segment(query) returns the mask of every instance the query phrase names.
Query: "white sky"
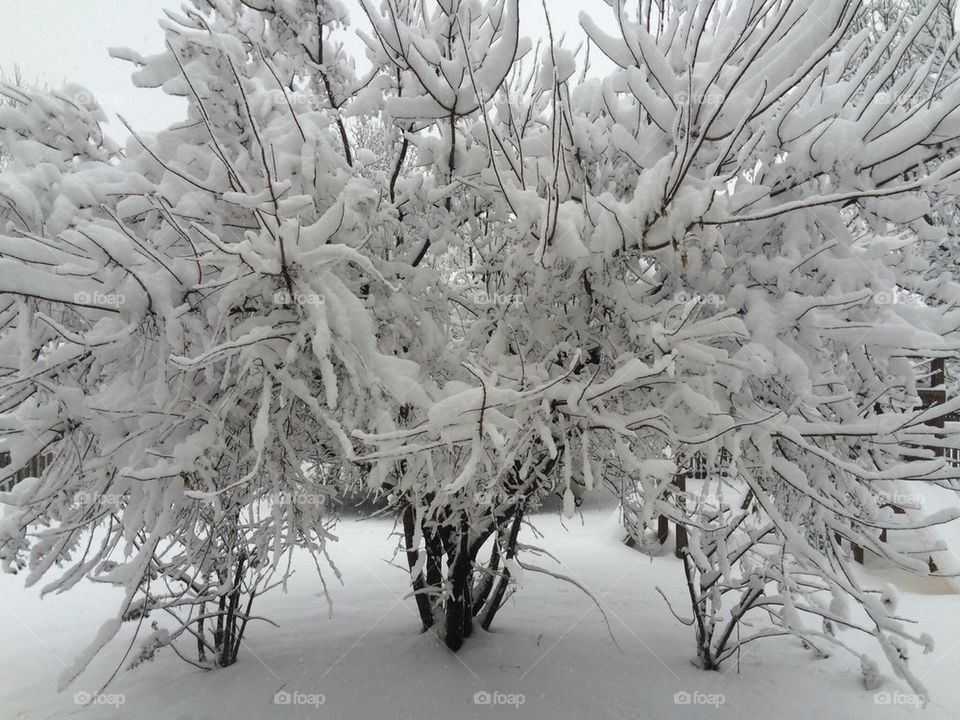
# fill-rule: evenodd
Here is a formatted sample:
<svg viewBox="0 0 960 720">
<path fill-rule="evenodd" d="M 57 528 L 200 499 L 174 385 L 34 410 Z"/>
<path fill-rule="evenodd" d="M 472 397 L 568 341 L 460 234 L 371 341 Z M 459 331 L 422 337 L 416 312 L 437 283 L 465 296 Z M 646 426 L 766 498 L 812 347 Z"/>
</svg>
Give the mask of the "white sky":
<svg viewBox="0 0 960 720">
<path fill-rule="evenodd" d="M 147 131 L 158 130 L 182 118 L 185 111 L 183 101 L 167 96 L 159 89 L 138 89 L 133 86 L 129 76 L 133 68 L 128 63 L 110 58 L 107 48 L 115 46 L 132 48 L 145 55 L 163 50 L 163 34 L 157 23 L 164 7 L 179 8 L 180 0 L 0 0 L 0 70 L 11 76 L 15 65 L 19 66 L 26 81 L 59 87 L 66 82 L 78 83 L 92 92 L 112 121 L 107 132 L 118 140 L 127 134 L 114 117 L 122 114 L 136 130 Z M 567 32 L 568 40 L 564 45 L 573 49 L 583 36 L 577 19 L 581 10 L 589 12 L 602 26 L 613 29 L 613 13 L 603 0 L 547 0 L 555 36 Z M 546 34 L 541 0 L 521 0 L 521 33 L 535 39 Z M 352 15 L 357 24 L 363 21 L 357 0 L 345 0 L 358 8 Z M 601 55 L 594 49 L 591 60 L 595 62 Z"/>
<path fill-rule="evenodd" d="M 129 64 L 109 57 L 107 49 L 112 46 L 132 47 L 145 54 L 160 52 L 163 47 L 163 35 L 156 22 L 164 6 L 177 6 L 169 0 L 0 0 L 0 69 L 9 76 L 18 64 L 25 80 L 58 88 L 66 82 L 76 82 L 94 93 L 109 118 L 121 113 L 136 129 L 157 130 L 180 118 L 184 112 L 182 104 L 158 90 L 142 90 L 133 87 L 129 77 L 132 68 Z M 115 120 L 108 129 L 116 137 L 127 134 Z"/>
</svg>

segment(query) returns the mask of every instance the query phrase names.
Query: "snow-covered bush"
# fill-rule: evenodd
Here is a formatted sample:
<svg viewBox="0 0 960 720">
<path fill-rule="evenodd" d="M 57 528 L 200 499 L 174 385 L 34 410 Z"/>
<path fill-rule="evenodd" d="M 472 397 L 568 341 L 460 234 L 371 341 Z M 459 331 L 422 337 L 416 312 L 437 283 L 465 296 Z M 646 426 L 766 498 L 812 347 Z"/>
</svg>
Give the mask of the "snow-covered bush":
<svg viewBox="0 0 960 720">
<path fill-rule="evenodd" d="M 926 280 L 925 246 L 943 234 L 923 218 L 933 193 L 955 190 L 958 89 L 953 81 L 925 87 L 902 59 L 917 33 L 888 39 L 888 52 L 863 50 L 867 32 L 849 34 L 858 11 L 856 3 L 788 2 L 761 8 L 745 3 L 643 4 L 648 18 L 620 9 L 618 37 L 606 35 L 588 16 L 581 20 L 594 45 L 618 67 L 608 78 L 578 80 L 574 56 L 552 43 L 528 80 L 518 70 L 491 88 L 486 64 L 503 52 L 472 55 L 467 21 L 481 17 L 472 4 L 452 2 L 436 12 L 434 23 L 404 25 L 371 12 L 379 46 L 409 85 L 384 105 L 387 113 L 434 129 L 416 142 L 434 175 L 446 181 L 441 211 L 456 212 L 459 194 L 469 188 L 470 209 L 443 241 L 478 251 L 467 272 L 487 289 L 483 307 L 464 297 L 458 304 L 473 309 L 463 341 L 470 363 L 429 412 L 371 440 L 385 476 L 403 459 L 401 487 L 424 488 L 425 516 L 473 549 L 487 526 L 498 528 L 534 493 L 560 492 L 571 510 L 578 490 L 610 477 L 640 490 L 649 517 L 677 468 L 662 463 L 665 449 L 681 456 L 729 454 L 736 478 L 774 528 L 783 553 L 859 603 L 868 602 L 835 546 L 810 539 L 839 535 L 919 573 L 929 572 L 924 561 L 880 546 L 882 527 L 903 527 L 882 506 L 899 482 L 949 482 L 956 474 L 924 447 L 936 445 L 934 418 L 957 405 L 919 412 L 912 357 L 950 354 L 958 315 L 942 305 L 896 302 L 905 290 L 921 297 L 956 297 L 955 283 Z M 916 683 L 889 638 L 889 619 L 874 615 L 875 633 L 899 673 Z M 512 3 L 493 3 L 491 28 L 510 26 Z M 413 577 L 431 556 L 421 533 L 407 536 L 419 549 Z M 895 74 L 898 103 L 876 91 Z M 445 598 L 466 592 L 455 584 L 442 587 Z M 477 497 L 495 501 L 492 513 L 476 506 Z M 511 77 L 527 81 L 518 100 Z M 480 584 L 495 568 L 476 568 Z"/>
<path fill-rule="evenodd" d="M 185 96 L 190 117 L 152 138 L 133 133 L 123 153 L 102 136 L 100 109 L 41 92 L 1 119 L 13 160 L 0 180 L 3 197 L 3 431 L 14 462 L 3 471 L 8 478 L 39 452 L 54 457 L 41 478 L 20 483 L 9 500 L 19 511 L 5 521 L 2 546 L 5 565 L 29 567 L 31 583 L 66 561 L 68 569 L 44 589 L 63 590 L 87 575 L 128 589 L 119 616 L 141 621 L 154 610 L 174 614 L 181 623 L 158 641 L 169 644 L 185 633 L 196 636 L 200 653 L 223 665 L 234 661 L 253 598 L 287 572 L 286 556 L 295 546 L 323 556 L 328 531 L 330 488 L 319 468 L 338 475 L 353 446 L 340 425 L 365 424 L 408 390 L 413 365 L 378 351 L 375 322 L 364 305 L 371 286 L 391 286 L 371 259 L 370 235 L 379 224 L 376 187 L 353 172 L 351 154 L 331 120 L 331 105 L 308 90 L 316 80 L 295 33 L 311 33 L 305 3 L 290 17 L 275 12 L 263 26 L 261 13 L 223 6 L 218 13 L 187 12 L 164 21 L 169 48 L 154 58 L 116 50 L 139 66 L 134 81 Z M 100 646 L 117 630 L 114 622 L 96 638 Z M 144 646 L 154 653 L 159 636 L 153 634 Z"/>
</svg>

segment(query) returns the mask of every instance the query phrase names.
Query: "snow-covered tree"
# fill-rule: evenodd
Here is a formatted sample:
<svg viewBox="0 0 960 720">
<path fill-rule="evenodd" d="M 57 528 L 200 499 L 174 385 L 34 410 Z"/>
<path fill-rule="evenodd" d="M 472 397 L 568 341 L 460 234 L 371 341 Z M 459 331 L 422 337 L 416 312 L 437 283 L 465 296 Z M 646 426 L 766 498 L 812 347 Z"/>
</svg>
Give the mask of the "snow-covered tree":
<svg viewBox="0 0 960 720">
<path fill-rule="evenodd" d="M 118 617 L 142 622 L 153 611 L 174 615 L 180 624 L 151 633 L 134 663 L 185 634 L 195 636 L 200 657 L 224 665 L 234 662 L 253 599 L 287 572 L 286 557 L 296 546 L 322 556 L 328 532 L 329 473 L 338 474 L 353 446 L 341 426 L 365 425 L 383 411 L 386 398 L 408 395 L 414 365 L 378 351 L 375 321 L 363 303 L 372 286 L 391 286 L 371 260 L 370 237 L 378 227 L 376 187 L 354 171 L 332 100 L 310 90 L 326 73 L 310 62 L 300 34 L 323 34 L 340 15 L 312 15 L 312 3 L 256 12 L 241 5 L 173 14 L 164 22 L 168 49 L 153 58 L 115 51 L 140 66 L 134 80 L 187 98 L 188 119 L 149 138 L 133 132 L 124 152 L 102 137 L 100 109 L 38 92 L 2 120 L 13 159 L 0 181 L 4 199 L 3 430 L 14 460 L 3 472 L 10 477 L 39 452 L 53 456 L 42 477 L 16 486 L 11 500 L 19 512 L 5 521 L 2 546 L 6 565 L 30 568 L 30 584 L 58 565 L 68 564 L 44 590 L 64 590 L 85 576 L 122 585 L 128 592 Z M 119 619 L 97 635 L 98 647 L 115 633 Z"/>
<path fill-rule="evenodd" d="M 473 565 L 473 592 L 509 578 L 511 519 L 542 493 L 560 492 L 571 510 L 578 492 L 610 477 L 639 489 L 638 517 L 687 511 L 659 502 L 678 467 L 662 458 L 728 452 L 736 478 L 775 530 L 782 557 L 821 577 L 824 589 L 850 596 L 870 613 L 868 625 L 899 673 L 919 687 L 902 658 L 896 621 L 870 603 L 834 542 L 837 535 L 889 557 L 907 569 L 927 573 L 926 562 L 879 546 L 881 528 L 905 526 L 884 509 L 886 495 L 903 482 L 948 482 L 955 473 L 921 447 L 939 444 L 932 420 L 957 404 L 919 412 L 913 358 L 954 352 L 955 311 L 890 301 L 901 288 L 930 299 L 957 295 L 954 283 L 926 281 L 924 255 L 915 245 L 939 234 L 924 218 L 932 193 L 954 189 L 959 98 L 954 82 L 927 87 L 901 62 L 917 33 L 887 39 L 893 45 L 864 58 L 865 30 L 850 36 L 857 3 L 689 3 L 643 4 L 640 18 L 617 5 L 620 36 L 608 36 L 588 17 L 581 18 L 592 43 L 619 68 L 605 79 L 578 81 L 574 55 L 553 43 L 545 49 L 520 101 L 502 71 L 490 85 L 484 63 L 501 52 L 471 56 L 467 22 L 482 17 L 473 4 L 451 2 L 436 13 L 436 22 L 409 27 L 370 12 L 380 45 L 412 83 L 385 111 L 437 128 L 421 142 L 447 192 L 469 187 L 473 218 L 445 238 L 478 249 L 469 273 L 484 280 L 492 301 L 469 320 L 464 342 L 470 362 L 434 408 L 395 431 L 371 437 L 384 474 L 402 459 L 403 483 L 427 490 L 421 502 L 432 533 L 460 539 L 446 548 L 449 568 L 465 552 Z M 436 553 L 416 527 L 409 534 L 415 586 L 456 603 L 470 580 L 420 578 L 419 571 Z M 475 551 L 490 532 L 498 537 L 489 566 L 477 566 Z M 492 3 L 490 28 L 510 23 L 511 3 Z M 877 90 L 896 75 L 896 104 Z"/>
</svg>

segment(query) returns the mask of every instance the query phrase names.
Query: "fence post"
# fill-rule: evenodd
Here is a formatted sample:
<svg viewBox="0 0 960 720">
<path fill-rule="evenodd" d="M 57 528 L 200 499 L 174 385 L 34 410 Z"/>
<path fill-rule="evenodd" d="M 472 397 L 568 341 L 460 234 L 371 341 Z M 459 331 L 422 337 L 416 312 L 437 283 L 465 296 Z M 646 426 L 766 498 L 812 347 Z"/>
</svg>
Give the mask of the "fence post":
<svg viewBox="0 0 960 720">
<path fill-rule="evenodd" d="M 675 523 L 675 556 L 681 559 L 688 544 L 686 528 L 680 523 Z M 663 514 L 658 514 L 657 539 L 661 545 L 665 543 L 669 537 L 669 520 L 667 516 Z M 667 492 L 680 493 L 685 492 L 686 487 L 685 483 L 686 475 L 682 470 L 675 473 L 672 483 L 675 489 Z"/>
<path fill-rule="evenodd" d="M 675 556 L 682 559 L 688 543 L 686 528 L 680 523 L 675 523 L 675 529 L 676 533 L 675 540 Z M 679 493 L 684 493 L 686 489 L 685 481 L 686 477 L 685 471 L 680 470 L 674 477 L 673 483 L 676 487 Z M 681 499 L 685 502 L 685 498 Z"/>
<path fill-rule="evenodd" d="M 666 515 L 660 514 L 658 517 L 657 540 L 662 545 L 667 541 L 669 534 L 669 522 Z"/>
</svg>

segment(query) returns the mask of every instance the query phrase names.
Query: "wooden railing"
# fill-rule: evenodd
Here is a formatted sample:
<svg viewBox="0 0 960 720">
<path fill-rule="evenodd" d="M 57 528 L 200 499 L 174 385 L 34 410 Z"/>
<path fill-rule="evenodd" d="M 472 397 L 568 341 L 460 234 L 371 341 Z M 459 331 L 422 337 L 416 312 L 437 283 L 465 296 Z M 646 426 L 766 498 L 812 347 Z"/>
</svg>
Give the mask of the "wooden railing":
<svg viewBox="0 0 960 720">
<path fill-rule="evenodd" d="M 22 468 L 11 477 L 4 480 L 0 480 L 0 491 L 9 491 L 18 483 L 26 477 L 39 477 L 52 460 L 52 455 L 48 454 L 44 455 L 38 455 L 33 458 Z M 8 466 L 11 462 L 11 456 L 9 452 L 0 452 L 0 469 Z"/>
</svg>

